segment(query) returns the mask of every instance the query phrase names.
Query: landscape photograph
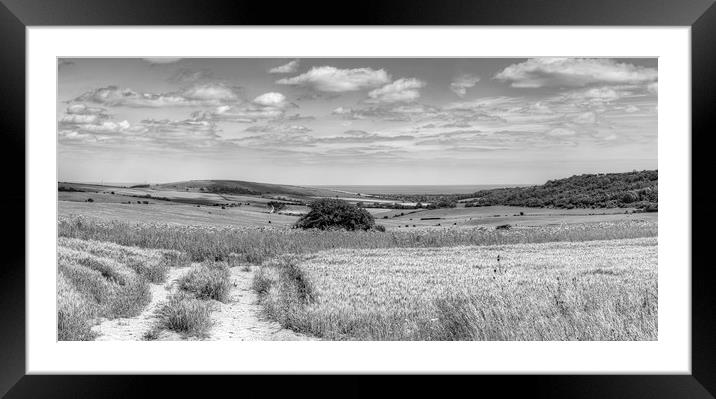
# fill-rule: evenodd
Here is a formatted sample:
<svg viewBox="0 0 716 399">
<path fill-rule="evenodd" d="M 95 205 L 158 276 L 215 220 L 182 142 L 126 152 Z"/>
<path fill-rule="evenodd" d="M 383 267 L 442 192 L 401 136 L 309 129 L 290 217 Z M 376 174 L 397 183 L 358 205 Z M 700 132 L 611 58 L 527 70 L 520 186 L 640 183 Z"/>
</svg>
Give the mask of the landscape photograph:
<svg viewBox="0 0 716 399">
<path fill-rule="evenodd" d="M 658 58 L 114 58 L 57 58 L 57 341 L 658 341 Z"/>
</svg>

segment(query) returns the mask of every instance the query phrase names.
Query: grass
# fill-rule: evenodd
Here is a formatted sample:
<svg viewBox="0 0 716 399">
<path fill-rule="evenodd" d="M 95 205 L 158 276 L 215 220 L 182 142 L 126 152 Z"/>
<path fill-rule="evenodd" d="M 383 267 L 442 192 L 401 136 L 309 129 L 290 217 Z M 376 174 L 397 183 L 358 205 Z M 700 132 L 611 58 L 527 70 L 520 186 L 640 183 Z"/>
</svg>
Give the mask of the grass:
<svg viewBox="0 0 716 399">
<path fill-rule="evenodd" d="M 372 249 L 389 248 L 421 248 L 469 245 L 491 245 L 566 241 L 570 242 L 577 241 L 653 237 L 657 235 L 657 222 L 638 220 L 547 226 L 535 228 L 514 228 L 507 231 L 490 229 L 482 227 L 421 228 L 408 231 L 371 232 L 328 231 L 262 227 L 207 227 L 160 224 L 132 224 L 118 221 L 110 222 L 82 217 L 71 217 L 58 220 L 59 236 L 113 243 L 144 248 L 159 248 L 186 253 L 192 261 L 236 259 L 234 261 L 258 264 L 284 254 L 305 254 L 338 248 Z"/>
<path fill-rule="evenodd" d="M 89 299 L 97 310 L 97 317 L 114 318 L 136 316 L 151 300 L 148 282 L 143 278 L 132 273 L 131 269 L 118 263 L 113 263 L 109 260 L 95 257 L 79 257 L 67 252 L 61 247 L 58 268 L 64 277 L 68 280 L 75 291 Z"/>
<path fill-rule="evenodd" d="M 125 247 L 110 243 L 66 238 L 58 239 L 58 277 L 57 281 L 58 340 L 89 340 L 95 337 L 90 328 L 100 318 L 118 318 L 133 317 L 141 313 L 151 300 L 149 282 L 165 282 L 168 267 L 182 264 L 181 256 L 175 251 L 151 250 Z"/>
<path fill-rule="evenodd" d="M 61 272 L 58 277 L 57 289 L 58 289 L 57 299 L 58 309 L 58 340 L 63 341 L 85 341 L 94 339 L 95 335 L 91 330 L 91 320 L 95 317 L 97 310 L 96 306 L 85 296 L 74 290 L 69 280 Z"/>
<path fill-rule="evenodd" d="M 211 319 L 211 303 L 204 300 L 201 300 L 183 292 L 179 292 L 169 298 L 169 300 L 162 304 L 157 311 L 158 322 L 155 326 L 145 337 L 145 339 L 153 339 L 157 336 L 157 332 L 163 329 L 177 332 L 186 336 L 192 336 L 203 337 L 207 335 L 212 324 Z"/>
<path fill-rule="evenodd" d="M 180 290 L 192 294 L 199 299 L 211 299 L 226 303 L 228 300 L 231 287 L 230 274 L 228 267 L 222 263 L 204 262 L 204 263 L 192 269 L 178 280 L 177 285 Z"/>
<path fill-rule="evenodd" d="M 588 242 L 568 242 L 444 248 L 382 249 L 369 250 L 339 249 L 302 257 L 284 257 L 268 263 L 255 275 L 254 288 L 261 294 L 263 309 L 284 327 L 333 340 L 657 340 L 657 238 L 642 238 Z"/>
</svg>

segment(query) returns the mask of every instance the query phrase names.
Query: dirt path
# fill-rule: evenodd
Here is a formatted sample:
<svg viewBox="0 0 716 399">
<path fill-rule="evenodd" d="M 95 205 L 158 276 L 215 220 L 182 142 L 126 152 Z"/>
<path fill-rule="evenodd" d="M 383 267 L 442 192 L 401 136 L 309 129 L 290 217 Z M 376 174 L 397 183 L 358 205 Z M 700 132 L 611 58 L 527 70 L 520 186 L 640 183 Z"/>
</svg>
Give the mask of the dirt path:
<svg viewBox="0 0 716 399">
<path fill-rule="evenodd" d="M 167 299 L 168 295 L 172 292 L 172 287 L 178 278 L 190 269 L 190 267 L 185 267 L 181 268 L 170 268 L 166 283 L 158 284 L 150 284 L 151 296 L 151 301 L 140 315 L 132 318 L 104 319 L 97 325 L 91 328 L 92 330 L 100 335 L 94 340 L 101 341 L 130 340 L 142 340 L 143 335 L 152 328 L 155 319 L 154 315 L 158 305 Z"/>
<path fill-rule="evenodd" d="M 254 271 L 246 271 L 241 267 L 234 267 L 230 269 L 232 286 L 229 303 L 214 302 L 215 310 L 212 314 L 213 325 L 208 340 L 271 340 L 278 341 L 301 340 L 308 340 L 313 339 L 280 327 L 278 323 L 267 320 L 262 316 L 257 294 L 251 288 Z M 137 341 L 142 340 L 145 333 L 153 327 L 155 320 L 155 311 L 160 303 L 165 301 L 174 290 L 174 284 L 178 278 L 188 271 L 191 267 L 171 268 L 166 283 L 160 284 L 150 284 L 152 300 L 140 315 L 132 318 L 102 319 L 99 324 L 91 329 L 98 334 L 96 341 L 132 340 Z M 162 331 L 157 340 L 182 340 L 181 335 L 168 331 Z"/>
<path fill-rule="evenodd" d="M 229 302 L 225 304 L 217 302 L 217 310 L 211 314 L 214 325 L 210 332 L 209 340 L 266 340 L 279 341 L 312 340 L 316 338 L 305 336 L 283 328 L 277 323 L 269 320 L 262 316 L 257 294 L 251 287 L 255 267 L 250 271 L 246 271 L 241 267 L 232 267 L 231 271 L 232 289 Z"/>
</svg>

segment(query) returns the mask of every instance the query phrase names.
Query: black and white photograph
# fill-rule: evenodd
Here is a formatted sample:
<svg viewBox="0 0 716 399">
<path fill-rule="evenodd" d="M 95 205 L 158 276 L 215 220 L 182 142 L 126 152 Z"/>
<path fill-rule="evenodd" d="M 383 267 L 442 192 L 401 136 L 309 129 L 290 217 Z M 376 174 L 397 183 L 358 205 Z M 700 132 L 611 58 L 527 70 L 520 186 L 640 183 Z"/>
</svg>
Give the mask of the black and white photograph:
<svg viewBox="0 0 716 399">
<path fill-rule="evenodd" d="M 548 57 L 530 58 L 168 58 L 57 58 L 57 341 L 658 341 L 658 58 Z"/>
</svg>

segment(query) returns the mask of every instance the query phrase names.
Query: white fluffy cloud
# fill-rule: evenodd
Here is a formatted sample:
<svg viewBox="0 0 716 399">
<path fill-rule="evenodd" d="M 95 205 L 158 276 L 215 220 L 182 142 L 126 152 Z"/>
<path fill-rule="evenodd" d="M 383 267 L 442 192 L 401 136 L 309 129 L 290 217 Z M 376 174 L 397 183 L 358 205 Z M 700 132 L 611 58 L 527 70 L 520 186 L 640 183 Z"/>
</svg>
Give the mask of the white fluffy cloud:
<svg viewBox="0 0 716 399">
<path fill-rule="evenodd" d="M 123 133 L 134 133 L 143 130 L 139 127 L 134 127 L 126 120 L 117 122 L 112 120 L 103 108 L 93 107 L 89 107 L 84 104 L 71 104 L 58 122 L 58 131 L 60 139 L 79 140 L 87 139 L 96 140 L 101 139 L 103 135 Z"/>
<path fill-rule="evenodd" d="M 215 101 L 226 101 L 228 102 L 237 100 L 238 96 L 234 88 L 222 84 L 210 83 L 209 84 L 195 85 L 185 90 L 180 94 L 189 101 L 193 100 L 206 101 L 212 102 Z"/>
<path fill-rule="evenodd" d="M 340 69 L 330 66 L 321 66 L 315 67 L 305 73 L 294 77 L 281 79 L 275 83 L 279 84 L 301 86 L 308 87 L 318 91 L 335 93 L 361 90 L 375 88 L 390 82 L 390 77 L 384 69 L 376 70 L 369 68 Z"/>
<path fill-rule="evenodd" d="M 275 92 L 270 92 L 261 95 L 257 97 L 253 100 L 253 103 L 263 106 L 270 107 L 284 107 L 286 104 L 286 98 L 283 94 Z"/>
<path fill-rule="evenodd" d="M 609 59 L 561 58 L 554 58 L 533 58 L 521 63 L 511 65 L 495 75 L 496 79 L 512 83 L 512 87 L 530 88 L 547 87 L 582 87 L 595 84 L 648 84 L 657 80 L 657 69 L 638 66 Z"/>
<path fill-rule="evenodd" d="M 417 100 L 420 96 L 419 89 L 425 87 L 426 83 L 414 78 L 401 78 L 380 88 L 373 90 L 368 93 L 369 98 L 368 102 L 385 103 L 408 102 Z"/>
<path fill-rule="evenodd" d="M 476 83 L 480 81 L 480 77 L 474 75 L 468 74 L 464 74 L 454 79 L 450 84 L 450 88 L 454 93 L 460 97 L 465 97 L 467 89 L 474 87 Z"/>
<path fill-rule="evenodd" d="M 218 107 L 212 111 L 198 111 L 193 113 L 191 117 L 202 120 L 219 121 L 243 123 L 251 123 L 260 120 L 293 120 L 306 119 L 299 115 L 287 116 L 285 112 L 296 105 L 287 102 L 286 98 L 283 94 L 275 92 L 269 92 L 258 96 L 249 103 L 238 105 L 223 105 Z"/>
<path fill-rule="evenodd" d="M 109 86 L 88 91 L 74 99 L 75 102 L 87 102 L 109 106 L 146 107 L 196 106 L 214 106 L 239 101 L 238 89 L 221 83 L 207 83 L 203 84 L 197 84 L 180 91 L 165 93 L 141 93 L 128 88 L 120 88 L 116 86 Z"/>
<path fill-rule="evenodd" d="M 286 64 L 269 69 L 268 73 L 273 74 L 282 74 L 293 73 L 297 71 L 300 63 L 299 60 L 292 60 Z"/>
</svg>

